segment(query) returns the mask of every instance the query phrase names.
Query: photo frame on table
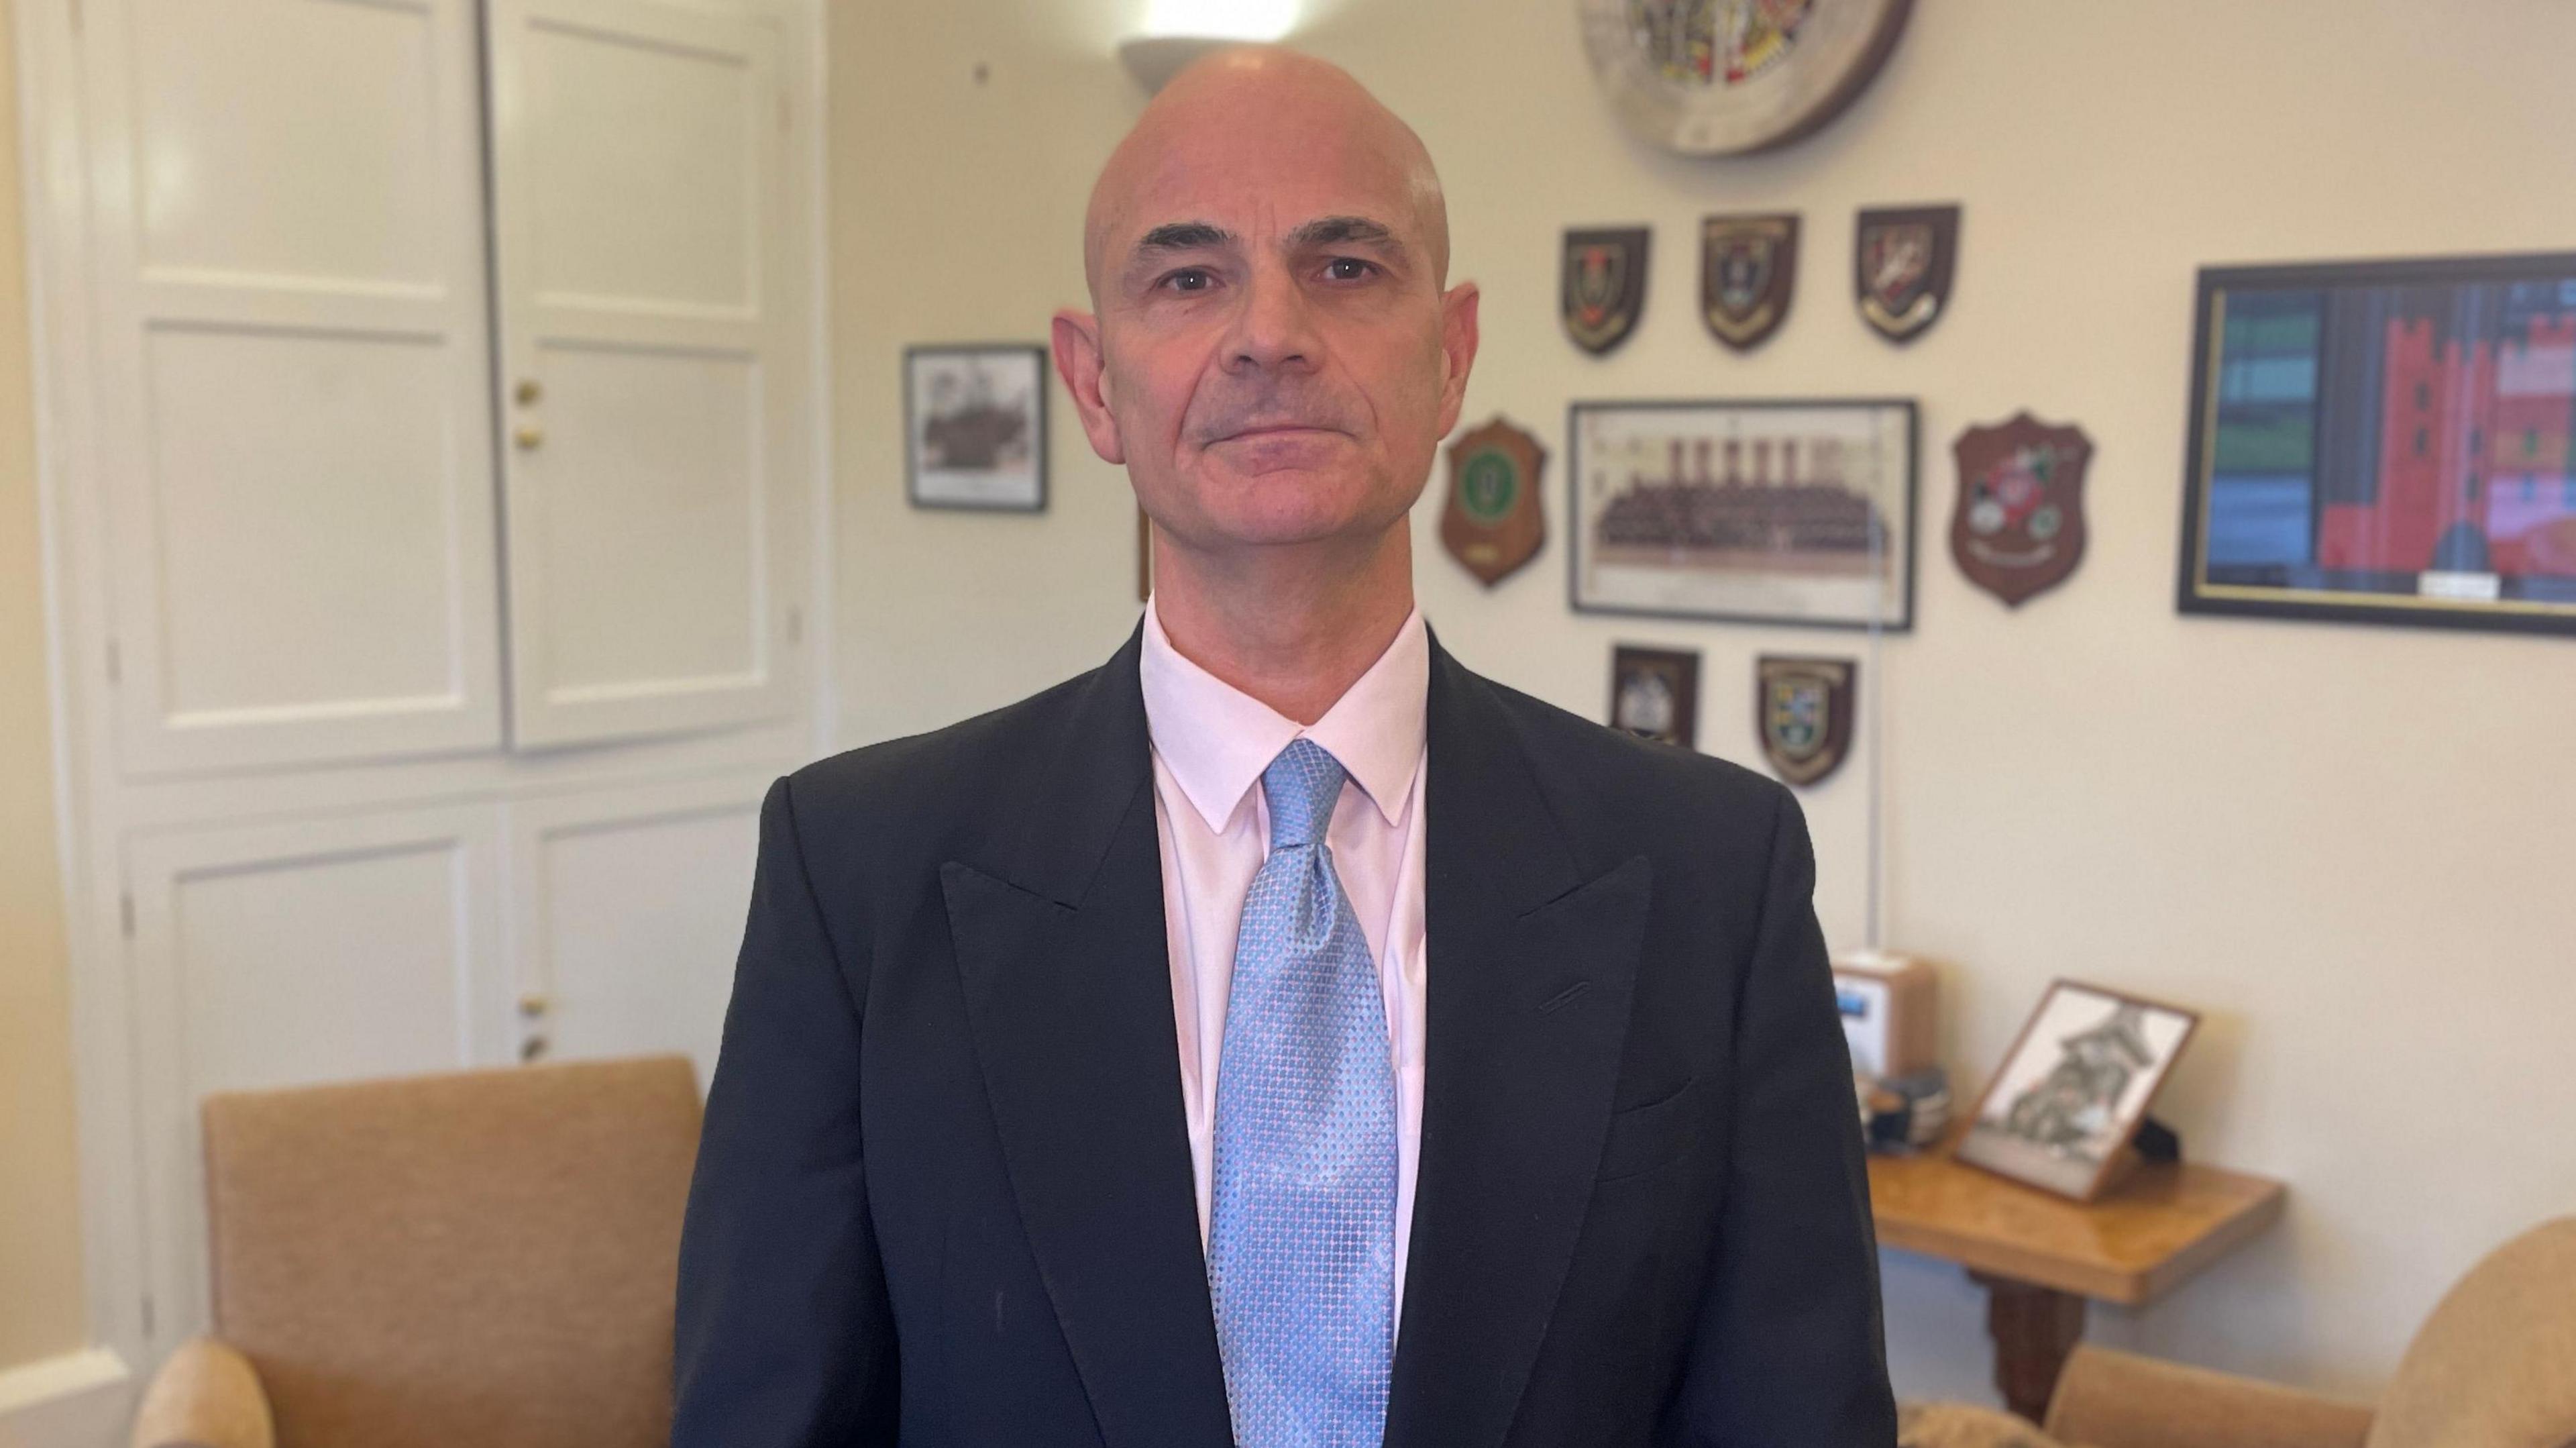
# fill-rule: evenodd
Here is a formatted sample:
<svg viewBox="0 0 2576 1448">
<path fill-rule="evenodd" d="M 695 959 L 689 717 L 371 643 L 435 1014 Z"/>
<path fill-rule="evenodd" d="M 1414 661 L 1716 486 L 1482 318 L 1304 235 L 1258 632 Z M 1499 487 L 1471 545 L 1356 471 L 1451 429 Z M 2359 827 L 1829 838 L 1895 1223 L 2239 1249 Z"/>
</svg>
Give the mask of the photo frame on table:
<svg viewBox="0 0 2576 1448">
<path fill-rule="evenodd" d="M 1957 1160 L 2078 1201 L 2091 1201 L 2111 1182 L 2154 1099 L 2199 1023 L 2195 1012 L 2062 978 L 2052 983 L 1985 1088 L 1955 1153 Z"/>
<path fill-rule="evenodd" d="M 1035 512 L 1046 508 L 1046 457 L 1047 349 L 1037 344 L 924 344 L 907 347 L 904 356 L 907 497 L 915 507 Z"/>
<path fill-rule="evenodd" d="M 1569 602 L 1577 611 L 1744 622 L 1907 632 L 1912 626 L 1916 567 L 1918 410 L 1911 399 L 1576 402 L 1569 407 Z"/>
<path fill-rule="evenodd" d="M 2179 612 L 2576 635 L 2576 252 L 2206 269 L 2199 272 L 2177 594 Z"/>
</svg>

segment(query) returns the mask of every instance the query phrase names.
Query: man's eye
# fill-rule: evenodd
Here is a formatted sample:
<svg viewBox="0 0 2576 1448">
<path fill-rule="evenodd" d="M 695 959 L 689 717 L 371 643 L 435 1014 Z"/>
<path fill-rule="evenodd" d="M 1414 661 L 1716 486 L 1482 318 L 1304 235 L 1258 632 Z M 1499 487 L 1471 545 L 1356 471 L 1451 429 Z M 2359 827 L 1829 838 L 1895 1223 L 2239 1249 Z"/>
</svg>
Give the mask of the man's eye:
<svg viewBox="0 0 2576 1448">
<path fill-rule="evenodd" d="M 1213 284 L 1213 276 L 1201 269 L 1187 269 L 1172 274 L 1164 279 L 1164 284 L 1172 290 L 1187 292 L 1203 291 Z"/>
<path fill-rule="evenodd" d="M 1337 258 L 1328 264 L 1328 276 L 1337 281 L 1351 281 L 1365 279 L 1374 269 L 1373 264 L 1357 258 Z"/>
</svg>

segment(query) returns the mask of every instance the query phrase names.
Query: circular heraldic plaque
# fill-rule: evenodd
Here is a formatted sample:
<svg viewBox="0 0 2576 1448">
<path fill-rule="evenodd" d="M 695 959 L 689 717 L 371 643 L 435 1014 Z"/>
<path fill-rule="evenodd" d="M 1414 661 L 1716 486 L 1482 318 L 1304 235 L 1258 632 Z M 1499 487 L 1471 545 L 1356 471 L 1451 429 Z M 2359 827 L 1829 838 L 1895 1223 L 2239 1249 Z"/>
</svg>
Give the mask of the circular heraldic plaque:
<svg viewBox="0 0 2576 1448">
<path fill-rule="evenodd" d="M 1796 140 L 1828 122 L 1864 89 L 1895 45 L 1912 0 L 1576 0 L 1593 69 L 1627 127 L 1641 138 L 1684 154 L 1715 156 L 1757 151 Z"/>
</svg>

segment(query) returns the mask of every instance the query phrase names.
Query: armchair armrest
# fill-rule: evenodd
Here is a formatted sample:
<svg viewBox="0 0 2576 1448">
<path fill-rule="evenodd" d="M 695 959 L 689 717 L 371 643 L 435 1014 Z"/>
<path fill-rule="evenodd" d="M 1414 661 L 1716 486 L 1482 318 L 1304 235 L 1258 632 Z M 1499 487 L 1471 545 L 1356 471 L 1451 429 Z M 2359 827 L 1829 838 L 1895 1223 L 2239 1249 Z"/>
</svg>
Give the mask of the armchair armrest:
<svg viewBox="0 0 2576 1448">
<path fill-rule="evenodd" d="M 2080 1344 L 2060 1377 L 2044 1426 L 2053 1437 L 2089 1448 L 2361 1448 L 2373 1416 L 2365 1409 L 2254 1380 Z"/>
<path fill-rule="evenodd" d="M 182 1343 L 157 1371 L 140 1405 L 130 1441 L 131 1448 L 275 1448 L 274 1426 L 266 1396 L 251 1361 L 236 1349 L 211 1336 L 199 1336 Z"/>
<path fill-rule="evenodd" d="M 1955 1402 L 1900 1402 L 1897 1448 L 2065 1448 L 2023 1419 L 2001 1410 Z"/>
</svg>

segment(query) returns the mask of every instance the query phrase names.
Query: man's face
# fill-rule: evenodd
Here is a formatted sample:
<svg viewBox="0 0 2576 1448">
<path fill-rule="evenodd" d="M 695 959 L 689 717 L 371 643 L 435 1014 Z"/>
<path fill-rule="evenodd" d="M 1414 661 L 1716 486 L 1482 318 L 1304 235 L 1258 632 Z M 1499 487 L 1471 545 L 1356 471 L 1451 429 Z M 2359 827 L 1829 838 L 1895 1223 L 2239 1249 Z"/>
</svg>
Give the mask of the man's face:
<svg viewBox="0 0 2576 1448">
<path fill-rule="evenodd" d="M 1327 110 L 1262 125 L 1188 125 L 1187 115 L 1153 134 L 1123 170 L 1114 162 L 1092 257 L 1097 319 L 1070 312 L 1057 318 L 1057 357 L 1097 452 L 1128 467 L 1142 507 L 1179 543 L 1203 550 L 1380 535 L 1404 516 L 1423 488 L 1436 444 L 1455 423 L 1475 342 L 1475 290 L 1466 284 L 1443 296 L 1438 273 L 1444 245 L 1412 167 Z"/>
</svg>

